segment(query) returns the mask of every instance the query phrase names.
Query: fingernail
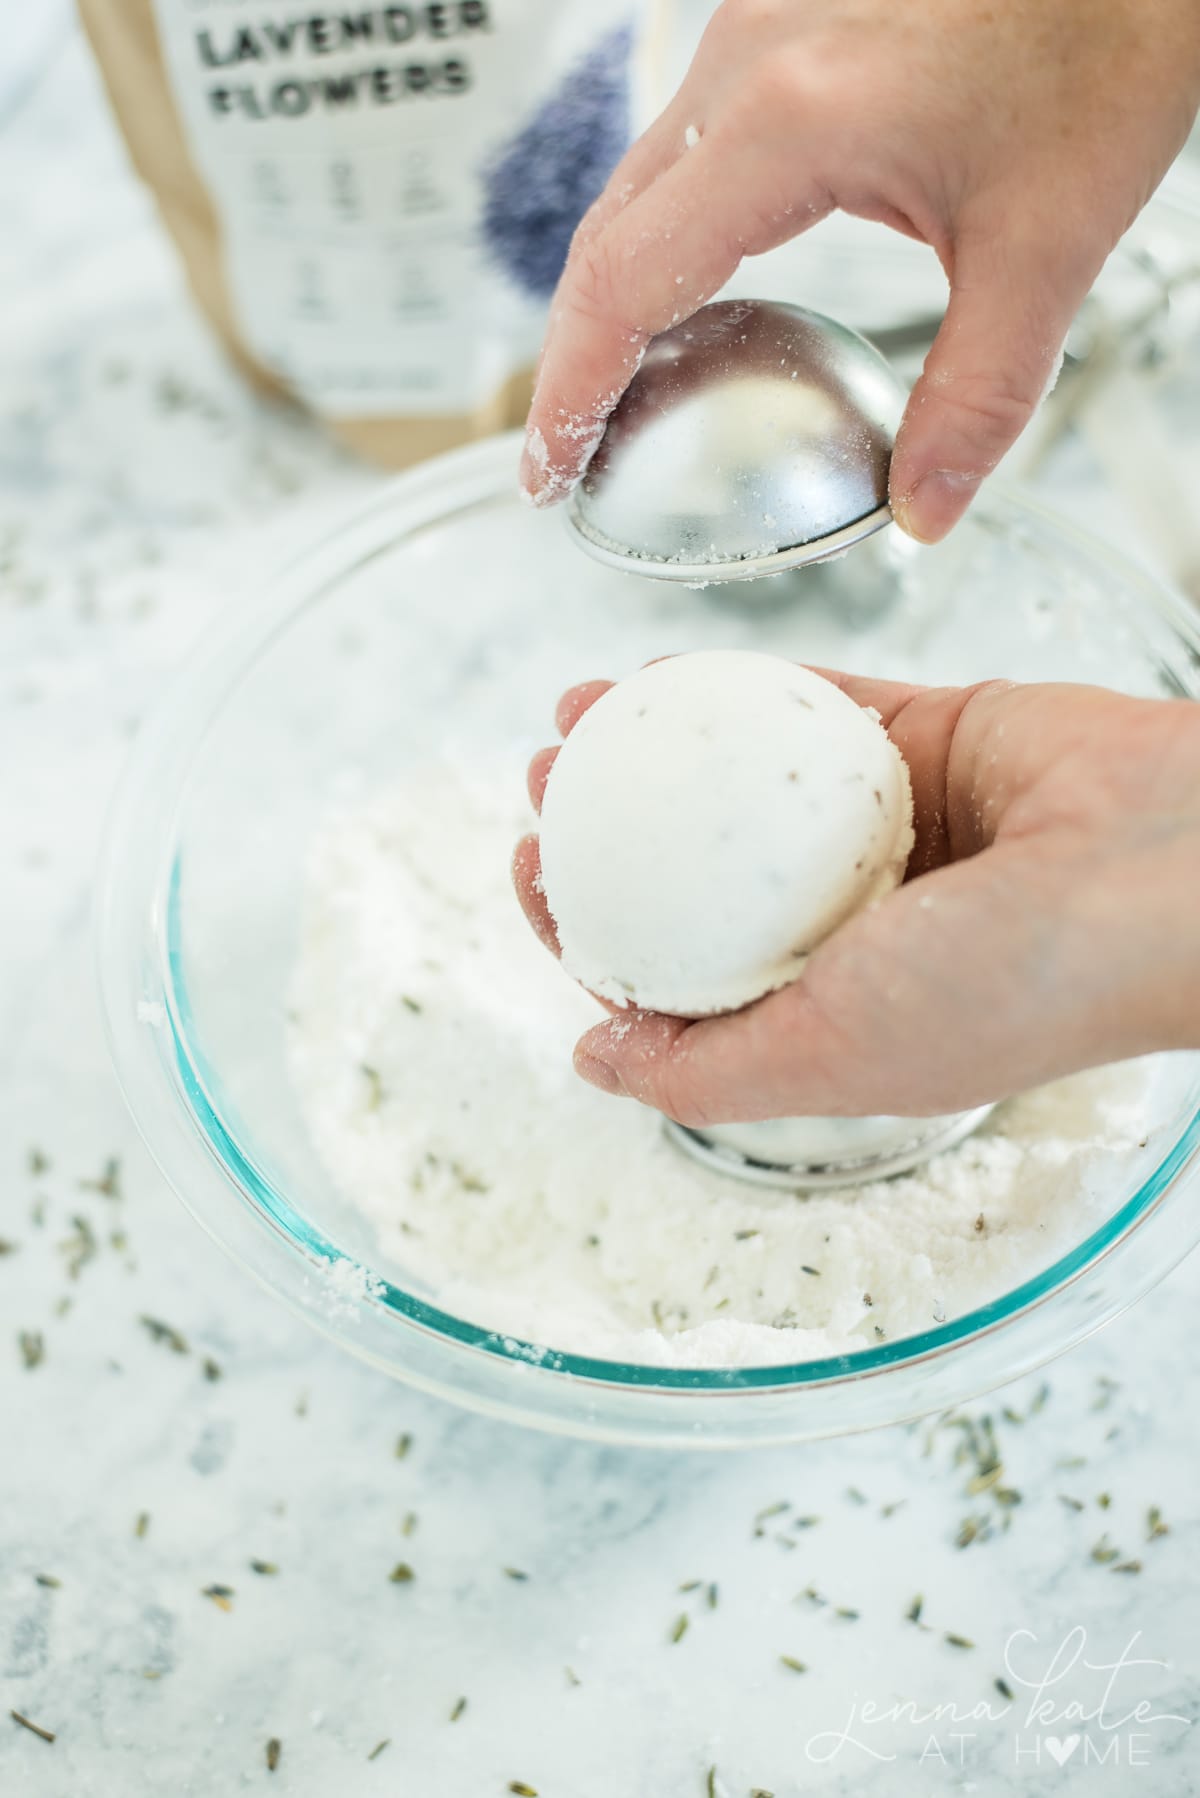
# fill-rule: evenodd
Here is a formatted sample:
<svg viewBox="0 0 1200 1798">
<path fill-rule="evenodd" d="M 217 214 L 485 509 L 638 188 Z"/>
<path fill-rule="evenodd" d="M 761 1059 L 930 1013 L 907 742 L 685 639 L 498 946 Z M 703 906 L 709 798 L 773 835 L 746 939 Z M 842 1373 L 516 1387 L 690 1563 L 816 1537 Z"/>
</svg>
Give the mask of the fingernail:
<svg viewBox="0 0 1200 1798">
<path fill-rule="evenodd" d="M 616 1068 L 606 1061 L 582 1051 L 577 1051 L 574 1058 L 574 1069 L 580 1077 L 600 1090 L 612 1096 L 625 1095 L 625 1089 Z"/>
<path fill-rule="evenodd" d="M 967 507 L 981 483 L 981 476 L 937 469 L 925 474 L 910 492 L 894 504 L 893 511 L 897 521 L 906 532 L 920 542 L 931 544 L 940 541 L 958 520 Z"/>
</svg>

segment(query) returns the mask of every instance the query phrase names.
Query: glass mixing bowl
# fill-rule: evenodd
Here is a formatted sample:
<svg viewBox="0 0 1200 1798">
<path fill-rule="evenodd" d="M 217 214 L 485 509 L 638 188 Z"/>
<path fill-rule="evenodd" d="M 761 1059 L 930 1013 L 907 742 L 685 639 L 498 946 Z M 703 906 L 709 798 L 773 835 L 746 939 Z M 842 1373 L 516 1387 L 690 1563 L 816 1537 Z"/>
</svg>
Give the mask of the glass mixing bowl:
<svg viewBox="0 0 1200 1798">
<path fill-rule="evenodd" d="M 515 497 L 516 443 L 512 436 L 467 448 L 400 477 L 332 536 L 300 555 L 267 591 L 233 609 L 221 640 L 187 668 L 144 733 L 114 807 L 98 892 L 99 963 L 113 1054 L 131 1109 L 166 1177 L 196 1217 L 259 1280 L 345 1347 L 403 1380 L 462 1403 L 554 1430 L 607 1439 L 718 1447 L 805 1438 L 883 1424 L 940 1409 L 1023 1373 L 1078 1341 L 1140 1296 L 1192 1247 L 1200 1231 L 1196 1184 L 1200 1153 L 1200 1056 L 1161 1057 L 1153 1082 L 1153 1127 L 1134 1163 L 1097 1171 L 1095 1231 L 1000 1299 L 913 1337 L 830 1359 L 744 1370 L 668 1368 L 592 1360 L 498 1335 L 439 1308 L 437 1297 L 379 1260 L 369 1223 L 336 1192 L 312 1149 L 288 1076 L 286 994 L 296 949 L 304 860 L 314 830 L 348 776 L 378 784 L 452 734 L 457 751 L 522 768 L 561 689 L 585 676 L 620 673 L 663 651 L 717 646 L 765 648 L 821 664 L 927 680 L 965 682 L 989 676 L 1097 681 L 1146 695 L 1195 696 L 1200 686 L 1200 632 L 1180 601 L 1117 557 L 1014 497 L 986 496 L 945 545 L 926 551 L 888 530 L 840 561 L 745 586 L 694 591 L 614 572 L 580 555 L 555 516 L 530 512 Z"/>
</svg>

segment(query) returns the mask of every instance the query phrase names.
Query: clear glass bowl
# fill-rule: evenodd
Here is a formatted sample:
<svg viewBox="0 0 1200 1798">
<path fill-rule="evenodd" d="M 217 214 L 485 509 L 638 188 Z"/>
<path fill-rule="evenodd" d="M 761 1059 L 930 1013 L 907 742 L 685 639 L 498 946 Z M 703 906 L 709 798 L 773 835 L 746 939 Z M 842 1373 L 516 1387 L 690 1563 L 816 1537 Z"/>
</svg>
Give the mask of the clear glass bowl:
<svg viewBox="0 0 1200 1798">
<path fill-rule="evenodd" d="M 128 1101 L 154 1155 L 188 1208 L 260 1281 L 347 1348 L 406 1381 L 463 1403 L 555 1430 L 617 1440 L 721 1447 L 802 1438 L 883 1424 L 938 1409 L 1019 1375 L 1081 1339 L 1149 1289 L 1200 1237 L 1196 1184 L 1200 1152 L 1200 1057 L 1163 1057 L 1154 1083 L 1154 1127 L 1136 1164 L 1101 1176 L 1094 1233 L 1001 1299 L 922 1334 L 830 1360 L 739 1370 L 683 1369 L 598 1362 L 500 1336 L 440 1310 L 435 1297 L 379 1263 L 369 1225 L 334 1189 L 312 1150 L 287 1073 L 285 997 L 296 949 L 304 857 L 314 830 L 349 771 L 377 784 L 415 760 L 451 723 L 460 752 L 521 758 L 541 740 L 554 698 L 568 683 L 683 647 L 764 647 L 820 663 L 940 682 L 996 676 L 1099 681 L 1145 695 L 1195 695 L 1200 688 L 1200 633 L 1182 603 L 1114 555 L 1013 497 L 988 496 L 943 547 L 923 551 L 889 530 L 838 562 L 757 584 L 697 592 L 616 573 L 579 555 L 555 517 L 531 513 L 515 499 L 516 440 L 506 437 L 468 448 L 400 477 L 332 536 L 300 555 L 267 592 L 233 609 L 222 639 L 187 668 L 144 733 L 114 807 L 98 892 L 98 957 L 113 1054 Z"/>
</svg>

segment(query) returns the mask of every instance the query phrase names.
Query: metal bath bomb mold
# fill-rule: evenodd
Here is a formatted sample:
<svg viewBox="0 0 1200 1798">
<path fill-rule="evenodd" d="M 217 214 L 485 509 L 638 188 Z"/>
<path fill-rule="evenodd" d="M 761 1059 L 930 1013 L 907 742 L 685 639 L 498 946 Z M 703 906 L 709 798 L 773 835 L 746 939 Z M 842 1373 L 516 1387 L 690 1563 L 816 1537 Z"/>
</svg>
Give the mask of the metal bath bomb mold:
<svg viewBox="0 0 1200 1798">
<path fill-rule="evenodd" d="M 887 488 L 891 454 L 907 393 L 884 357 L 859 334 L 824 316 L 775 301 L 732 300 L 713 302 L 654 340 L 615 410 L 567 509 L 567 522 L 580 547 L 602 562 L 643 576 L 694 584 L 750 580 L 836 556 L 891 522 Z"/>
</svg>

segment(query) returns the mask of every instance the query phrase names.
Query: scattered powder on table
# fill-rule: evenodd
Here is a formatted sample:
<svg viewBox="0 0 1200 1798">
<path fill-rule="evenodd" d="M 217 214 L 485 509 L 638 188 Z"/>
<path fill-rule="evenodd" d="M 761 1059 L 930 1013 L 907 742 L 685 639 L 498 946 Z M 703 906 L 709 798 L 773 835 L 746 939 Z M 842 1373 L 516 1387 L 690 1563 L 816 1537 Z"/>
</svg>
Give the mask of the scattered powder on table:
<svg viewBox="0 0 1200 1798">
<path fill-rule="evenodd" d="M 462 770 L 449 761 L 413 771 L 404 784 L 333 813 L 312 848 L 292 1003 L 291 1070 L 318 1154 L 334 1185 L 375 1227 L 382 1271 L 473 1323 L 545 1347 L 654 1364 L 704 1366 L 782 1363 L 863 1349 L 928 1328 L 1001 1294 L 1048 1263 L 1102 1221 L 1101 1174 L 1115 1156 L 1133 1156 L 1146 1133 L 1146 1072 L 1137 1064 L 1081 1075 L 1006 1104 L 981 1133 L 907 1177 L 813 1197 L 759 1189 L 696 1167 L 666 1141 L 655 1113 L 593 1091 L 572 1072 L 571 1046 L 598 1013 L 534 940 L 512 894 L 508 871 L 513 844 L 530 822 L 520 801 L 521 767 Z"/>
</svg>

